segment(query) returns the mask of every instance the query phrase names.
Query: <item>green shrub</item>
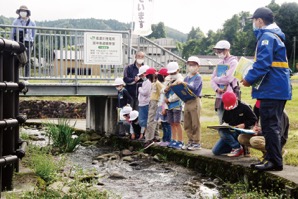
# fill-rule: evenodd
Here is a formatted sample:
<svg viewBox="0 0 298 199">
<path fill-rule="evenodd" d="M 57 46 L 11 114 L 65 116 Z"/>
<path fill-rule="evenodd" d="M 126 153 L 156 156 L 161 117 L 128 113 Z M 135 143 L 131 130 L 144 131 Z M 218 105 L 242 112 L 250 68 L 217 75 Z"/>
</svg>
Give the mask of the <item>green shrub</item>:
<svg viewBox="0 0 298 199">
<path fill-rule="evenodd" d="M 70 121 L 67 119 L 58 119 L 58 124 L 53 123 L 49 123 L 45 124 L 47 131 L 46 129 L 47 134 L 49 137 L 49 139 L 53 141 L 53 147 L 55 147 L 59 148 L 60 152 L 73 152 L 76 147 L 80 142 L 80 140 L 78 136 L 74 135 L 73 130 L 75 124 L 72 126 L 69 125 Z"/>
</svg>

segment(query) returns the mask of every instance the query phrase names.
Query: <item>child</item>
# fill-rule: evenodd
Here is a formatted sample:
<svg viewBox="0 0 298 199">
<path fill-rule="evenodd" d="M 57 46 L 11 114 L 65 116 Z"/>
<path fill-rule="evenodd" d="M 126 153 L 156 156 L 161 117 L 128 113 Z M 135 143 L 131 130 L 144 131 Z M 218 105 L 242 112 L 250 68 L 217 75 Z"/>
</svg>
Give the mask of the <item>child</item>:
<svg viewBox="0 0 298 199">
<path fill-rule="evenodd" d="M 144 65 L 140 67 L 138 75 L 143 80 L 142 85 L 142 86 L 138 88 L 138 96 L 139 106 L 138 104 L 139 110 L 139 124 L 141 127 L 141 133 L 139 139 L 139 140 L 143 139 L 144 134 L 147 127 L 148 113 L 150 98 L 151 87 L 151 83 L 149 79 L 146 78 L 146 72 L 149 67 L 148 65 Z"/>
<path fill-rule="evenodd" d="M 146 76 L 150 81 L 152 84 L 150 98 L 149 110 L 148 115 L 148 119 L 147 123 L 148 123 L 145 136 L 145 143 L 144 148 L 146 149 L 152 145 L 156 139 L 155 136 L 155 131 L 157 131 L 157 136 L 158 134 L 158 128 L 157 122 L 155 119 L 156 114 L 158 106 L 158 102 L 162 88 L 163 87 L 162 83 L 157 80 L 156 82 L 156 70 L 153 68 L 148 68 L 146 72 Z"/>
<path fill-rule="evenodd" d="M 140 136 L 141 131 L 141 127 L 140 127 L 138 118 L 139 114 L 139 112 L 135 110 L 133 111 L 131 111 L 129 115 L 129 120 L 131 123 L 130 129 L 131 139 L 138 139 Z"/>
<path fill-rule="evenodd" d="M 122 78 L 116 78 L 114 84 L 118 92 L 118 99 L 117 108 L 123 109 L 122 108 L 125 106 L 129 104 L 131 105 L 133 102 L 133 100 L 131 96 L 125 88 L 124 89 L 125 84 Z M 130 128 L 129 127 L 129 123 L 124 120 L 125 121 L 119 121 L 119 136 L 124 136 L 126 133 L 126 129 Z"/>
<path fill-rule="evenodd" d="M 160 118 L 163 132 L 162 142 L 159 143 L 159 146 L 168 146 L 171 141 L 172 133 L 171 129 L 171 125 L 167 122 L 167 114 L 165 110 L 166 106 L 165 108 L 166 105 L 164 101 L 165 96 L 163 92 L 165 85 L 169 82 L 164 80 L 169 78 L 166 68 L 161 68 L 158 73 L 157 78 L 158 81 L 161 82 L 163 87 L 159 97 L 158 106 L 155 119 L 157 122 Z"/>
<path fill-rule="evenodd" d="M 233 75 L 238 63 L 238 61 L 237 57 L 230 54 L 230 48 L 231 46 L 229 42 L 225 40 L 221 40 L 216 43 L 216 44 L 213 49 L 215 53 L 219 58 L 220 60 L 217 66 L 213 72 L 211 79 L 211 85 L 216 94 L 215 105 L 215 111 L 217 112 L 219 119 L 219 123 L 222 124 L 222 119 L 224 110 L 222 101 L 221 99 L 224 92 L 229 91 L 233 91 L 236 87 L 239 89 L 241 88 L 237 85 L 238 83 L 237 79 Z M 222 66 L 220 65 L 224 65 L 228 66 L 228 68 L 223 74 L 219 74 L 218 67 Z"/>
<path fill-rule="evenodd" d="M 201 137 L 200 121 L 201 101 L 202 83 L 202 79 L 200 75 L 198 74 L 200 63 L 200 62 L 199 58 L 195 56 L 192 56 L 188 58 L 187 65 L 189 73 L 187 77 L 184 80 L 184 84 L 185 82 L 187 86 L 196 96 L 196 98 L 194 99 L 189 100 L 185 102 L 184 111 L 184 129 L 187 134 L 188 138 L 188 144 L 184 145 L 182 149 L 192 150 L 196 150 L 201 149 L 200 139 Z"/>
<path fill-rule="evenodd" d="M 169 145 L 167 146 L 169 147 L 177 149 L 181 149 L 183 145 L 183 139 L 181 122 L 182 102 L 179 98 L 171 89 L 171 85 L 173 85 L 177 83 L 177 82 L 181 82 L 183 81 L 183 77 L 179 72 L 179 67 L 177 62 L 170 62 L 167 66 L 169 77 L 170 75 L 170 81 L 164 91 L 165 93 L 166 98 L 165 99 L 165 103 L 167 103 L 167 117 L 169 124 L 170 122 L 173 138 L 173 139 Z"/>
<path fill-rule="evenodd" d="M 234 92 L 228 91 L 223 94 L 222 99 L 225 111 L 223 115 L 223 122 L 229 125 L 237 128 L 250 129 L 254 126 L 257 121 L 257 118 L 250 107 L 250 106 L 238 100 Z M 238 140 L 239 132 L 229 130 L 231 129 L 219 129 L 220 138 L 214 146 L 212 150 L 214 155 L 219 155 L 227 153 L 229 157 L 237 157 L 243 154 L 243 149 Z"/>
</svg>

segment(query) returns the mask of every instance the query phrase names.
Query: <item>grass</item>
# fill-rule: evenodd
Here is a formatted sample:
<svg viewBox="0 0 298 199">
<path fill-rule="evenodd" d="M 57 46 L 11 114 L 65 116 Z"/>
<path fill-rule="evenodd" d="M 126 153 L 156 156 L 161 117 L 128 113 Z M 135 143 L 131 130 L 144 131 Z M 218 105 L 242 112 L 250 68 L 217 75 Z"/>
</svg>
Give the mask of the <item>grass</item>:
<svg viewBox="0 0 298 199">
<path fill-rule="evenodd" d="M 214 100 L 215 94 L 211 87 L 210 81 L 211 77 L 210 75 L 203 75 L 203 90 L 202 92 L 204 96 L 202 99 L 201 124 L 201 134 L 202 146 L 205 148 L 211 149 L 218 139 L 218 133 L 214 130 L 208 129 L 207 126 L 210 125 L 214 125 L 218 124 L 218 121 L 216 113 L 214 110 Z M 293 93 L 292 100 L 288 101 L 285 108 L 288 114 L 290 121 L 290 125 L 289 138 L 285 147 L 288 152 L 284 160 L 285 164 L 298 166 L 298 119 L 297 115 L 298 109 L 298 75 L 295 75 L 290 78 L 295 81 L 292 83 L 293 89 Z M 82 103 L 86 103 L 86 97 L 22 97 L 21 100 L 39 100 L 60 101 Z M 241 86 L 242 96 L 242 101 L 252 106 L 253 106 L 256 100 L 251 98 L 251 88 Z M 256 150 L 252 150 L 252 155 L 260 158 L 261 154 Z M 188 142 L 187 141 L 187 137 L 184 133 L 184 141 Z"/>
<path fill-rule="evenodd" d="M 55 180 L 57 176 L 57 172 L 61 167 L 63 163 L 63 161 L 57 161 L 54 156 L 50 155 L 48 150 L 46 148 L 42 149 L 32 145 L 29 145 L 27 153 L 24 161 L 27 165 L 33 169 L 36 174 L 37 175 L 43 179 L 46 183 L 49 183 Z"/>
<path fill-rule="evenodd" d="M 53 147 L 56 147 L 60 150 L 58 151 L 64 153 L 67 152 L 73 152 L 74 150 L 80 142 L 80 140 L 78 136 L 74 135 L 73 129 L 75 125 L 71 126 L 70 127 L 70 123 L 69 119 L 59 118 L 58 120 L 58 124 L 52 123 L 45 123 L 46 129 L 47 134 L 49 137 L 53 142 Z"/>
</svg>

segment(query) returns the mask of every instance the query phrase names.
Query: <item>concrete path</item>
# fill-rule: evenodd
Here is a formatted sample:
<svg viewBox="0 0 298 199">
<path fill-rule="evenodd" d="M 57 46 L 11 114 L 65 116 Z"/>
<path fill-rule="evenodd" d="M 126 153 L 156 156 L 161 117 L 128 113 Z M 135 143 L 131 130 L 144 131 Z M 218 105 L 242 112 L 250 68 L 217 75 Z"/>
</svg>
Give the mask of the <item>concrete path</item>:
<svg viewBox="0 0 298 199">
<path fill-rule="evenodd" d="M 188 153 L 192 153 L 212 158 L 214 158 L 240 165 L 247 167 L 253 162 L 255 162 L 256 161 L 252 158 L 242 157 L 236 157 L 238 158 L 233 157 L 221 156 L 214 156 L 211 151 L 210 149 L 204 149 L 197 151 Z M 293 182 L 298 186 L 298 167 L 286 165 L 284 165 L 284 169 L 283 171 L 273 172 L 269 172 L 275 175 L 289 180 Z M 70 119 L 70 125 L 74 125 L 75 123 L 75 128 L 82 130 L 86 130 L 86 120 L 84 119 Z M 57 123 L 58 119 L 29 119 L 25 122 L 30 123 L 40 123 L 53 122 Z"/>
</svg>

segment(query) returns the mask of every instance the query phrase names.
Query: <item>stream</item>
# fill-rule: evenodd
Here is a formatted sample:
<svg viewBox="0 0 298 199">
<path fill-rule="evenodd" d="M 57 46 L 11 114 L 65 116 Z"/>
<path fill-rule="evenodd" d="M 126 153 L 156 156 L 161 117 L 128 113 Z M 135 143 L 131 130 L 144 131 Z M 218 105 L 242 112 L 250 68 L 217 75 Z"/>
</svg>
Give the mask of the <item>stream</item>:
<svg viewBox="0 0 298 199">
<path fill-rule="evenodd" d="M 207 198 L 219 198 L 220 196 L 218 189 L 219 180 L 203 176 L 199 173 L 194 171 L 172 163 L 164 161 L 162 157 L 152 156 L 142 152 L 127 149 L 120 151 L 115 151 L 112 147 L 102 146 L 98 147 L 94 146 L 80 146 L 72 153 L 66 154 L 66 163 L 65 170 L 68 170 L 73 175 L 80 170 L 91 173 L 99 178 L 96 188 L 100 190 L 106 190 L 123 199 L 136 199 L 140 198 L 149 199 L 162 199 Z M 48 143 L 47 138 L 43 129 L 24 128 L 21 132 L 28 134 L 31 139 L 35 137 L 35 141 L 31 141 L 31 143 L 39 146 L 43 146 Z"/>
</svg>

